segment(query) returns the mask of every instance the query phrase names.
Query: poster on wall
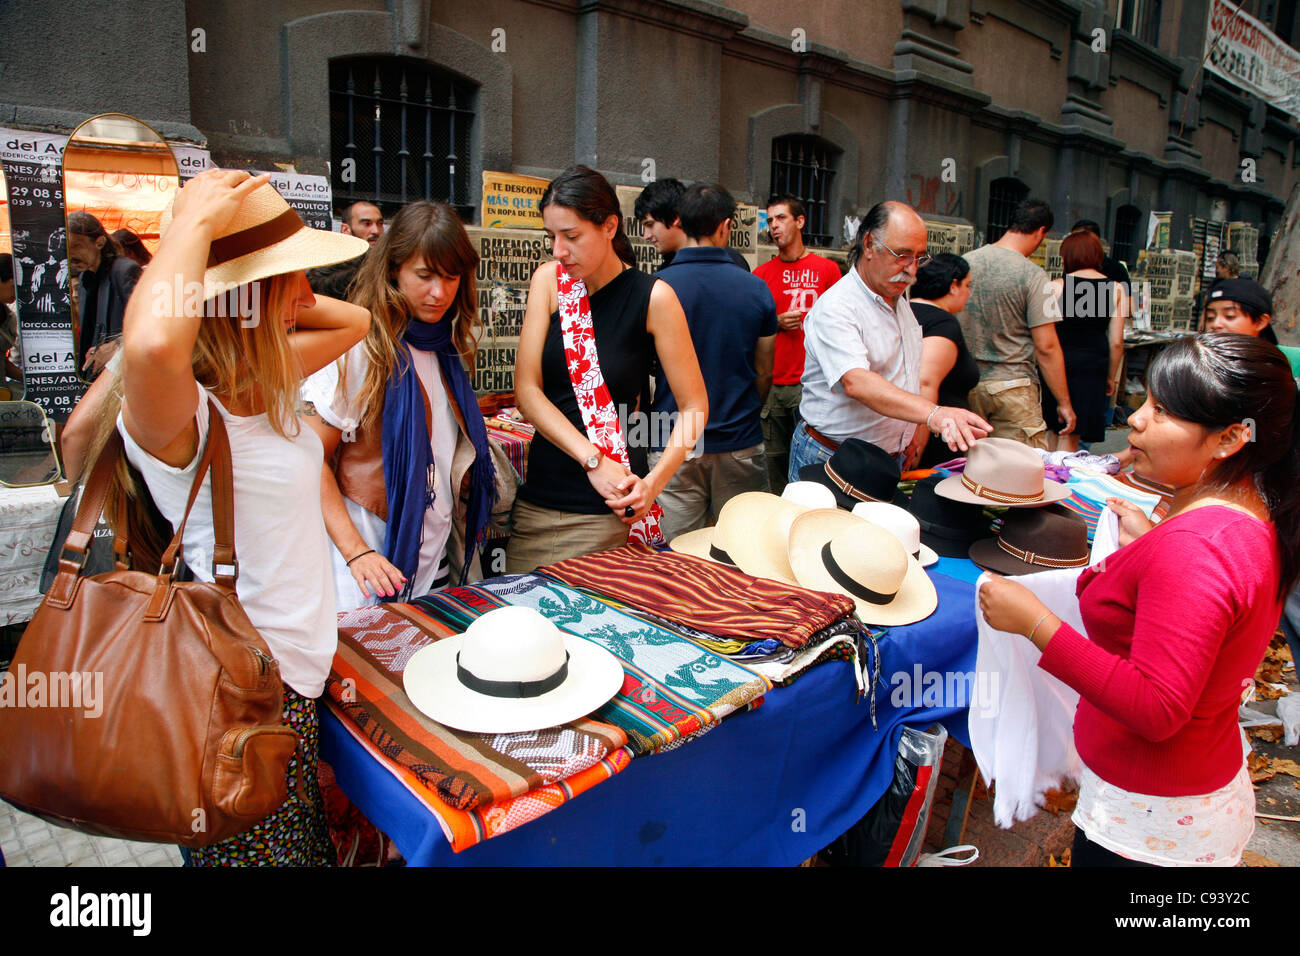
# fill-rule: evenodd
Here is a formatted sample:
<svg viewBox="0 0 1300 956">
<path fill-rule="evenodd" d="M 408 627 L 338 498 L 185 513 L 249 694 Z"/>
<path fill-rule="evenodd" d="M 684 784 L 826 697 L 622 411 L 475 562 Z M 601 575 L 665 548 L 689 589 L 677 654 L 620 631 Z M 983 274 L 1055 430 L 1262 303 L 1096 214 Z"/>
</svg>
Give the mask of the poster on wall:
<svg viewBox="0 0 1300 956">
<path fill-rule="evenodd" d="M 9 193 L 10 230 L 15 269 L 16 306 L 19 318 L 21 361 L 25 382 L 25 398 L 42 407 L 54 422 L 65 421 L 85 387 L 76 373 L 67 257 L 61 162 L 68 135 L 4 128 L 0 130 L 0 159 Z"/>
<path fill-rule="evenodd" d="M 642 227 L 635 215 L 635 204 L 644 187 L 617 185 L 615 189 L 620 205 L 624 231 L 631 243 L 636 259 L 637 268 L 641 271 L 652 274 L 659 268 L 662 258 L 654 245 L 645 239 Z"/>
<path fill-rule="evenodd" d="M 485 227 L 537 229 L 543 228 L 539 202 L 550 181 L 546 179 L 500 172 L 484 171 L 482 175 L 482 196 L 480 220 Z"/>
<path fill-rule="evenodd" d="M 482 324 L 473 383 L 475 390 L 481 394 L 513 391 L 515 358 L 532 274 L 540 264 L 550 259 L 549 247 L 542 232 L 537 230 L 510 230 L 487 227 L 466 227 L 469 237 L 480 257 L 476 278 L 479 315 Z"/>
<path fill-rule="evenodd" d="M 324 176 L 270 171 L 271 183 L 300 217 L 307 226 L 328 231 L 333 229 L 332 198 L 332 188 L 328 178 Z"/>
</svg>

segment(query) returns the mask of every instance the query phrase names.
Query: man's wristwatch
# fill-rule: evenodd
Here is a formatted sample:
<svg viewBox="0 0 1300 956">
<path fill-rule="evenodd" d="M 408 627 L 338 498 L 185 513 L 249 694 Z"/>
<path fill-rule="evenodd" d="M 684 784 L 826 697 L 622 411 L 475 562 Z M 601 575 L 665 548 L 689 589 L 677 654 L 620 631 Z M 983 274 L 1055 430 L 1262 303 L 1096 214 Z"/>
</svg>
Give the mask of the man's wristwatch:
<svg viewBox="0 0 1300 956">
<path fill-rule="evenodd" d="M 595 470 L 599 465 L 602 459 L 603 455 L 601 451 L 597 449 L 594 454 L 587 458 L 582 463 L 585 471 L 589 472 Z"/>
</svg>

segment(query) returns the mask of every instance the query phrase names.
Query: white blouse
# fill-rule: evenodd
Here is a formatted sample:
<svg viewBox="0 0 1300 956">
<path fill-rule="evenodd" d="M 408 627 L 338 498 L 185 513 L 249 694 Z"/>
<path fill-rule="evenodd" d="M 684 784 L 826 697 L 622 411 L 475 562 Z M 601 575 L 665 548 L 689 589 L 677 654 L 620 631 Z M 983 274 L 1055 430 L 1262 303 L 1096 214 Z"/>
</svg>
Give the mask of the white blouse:
<svg viewBox="0 0 1300 956">
<path fill-rule="evenodd" d="M 436 354 L 411 347 L 413 365 L 430 402 L 434 429 L 430 437 L 435 473 L 433 477 L 435 501 L 425 512 L 420 554 L 411 594 L 418 597 L 443 588 L 449 583 L 446 547 L 450 532 L 455 495 L 451 490 L 451 468 L 459 429 L 441 375 Z M 368 368 L 362 343 L 345 353 L 347 395 L 338 394 L 339 377 L 337 363 L 331 363 L 304 381 L 300 393 L 303 400 L 312 402 L 326 423 L 347 433 L 363 417 L 358 397 Z M 336 603 L 340 612 L 378 603 L 376 596 L 365 598 L 346 564 L 346 557 L 331 545 Z M 386 521 L 345 496 L 346 511 L 367 547 L 386 555 Z"/>
</svg>

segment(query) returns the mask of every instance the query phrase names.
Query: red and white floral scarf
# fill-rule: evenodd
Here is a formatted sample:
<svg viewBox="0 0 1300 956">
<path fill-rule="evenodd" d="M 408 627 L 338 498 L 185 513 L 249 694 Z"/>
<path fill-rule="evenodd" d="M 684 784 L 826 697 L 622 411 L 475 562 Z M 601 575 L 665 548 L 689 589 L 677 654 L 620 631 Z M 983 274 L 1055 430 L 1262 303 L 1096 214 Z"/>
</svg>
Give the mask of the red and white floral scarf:
<svg viewBox="0 0 1300 956">
<path fill-rule="evenodd" d="M 588 438 L 605 456 L 630 469 L 629 458 L 618 414 L 600 368 L 588 295 L 583 280 L 570 277 L 563 266 L 557 262 L 558 304 L 566 362 Z M 654 546 L 664 541 L 661 527 L 662 509 L 656 502 L 644 516 L 632 525 L 629 537 Z"/>
</svg>

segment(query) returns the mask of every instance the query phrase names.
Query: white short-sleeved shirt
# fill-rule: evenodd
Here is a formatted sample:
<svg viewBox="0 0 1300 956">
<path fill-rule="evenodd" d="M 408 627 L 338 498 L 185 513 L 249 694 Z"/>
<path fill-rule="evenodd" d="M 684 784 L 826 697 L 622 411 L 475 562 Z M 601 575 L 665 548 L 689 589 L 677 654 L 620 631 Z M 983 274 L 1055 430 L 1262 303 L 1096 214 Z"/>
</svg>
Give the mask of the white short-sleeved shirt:
<svg viewBox="0 0 1300 956">
<path fill-rule="evenodd" d="M 882 297 L 868 288 L 856 268 L 852 269 L 818 299 L 804 321 L 805 368 L 802 378 L 801 416 L 819 432 L 838 442 L 853 437 L 870 442 L 895 456 L 908 446 L 917 425 L 884 416 L 846 394 L 841 380 L 852 368 L 875 372 L 904 391 L 919 395 L 922 331 L 905 297 L 900 296 L 893 307 Z"/>
<path fill-rule="evenodd" d="M 414 368 L 429 399 L 434 427 L 430 437 L 435 471 L 434 483 L 435 501 L 425 514 L 418 568 L 413 580 L 411 595 L 420 596 L 445 587 L 448 582 L 446 545 L 450 532 L 455 494 L 450 491 L 452 463 L 459 429 L 443 381 L 435 353 L 411 348 Z M 368 363 L 360 343 L 345 354 L 347 395 L 340 395 L 337 363 L 332 363 L 308 378 L 300 389 L 302 398 L 313 403 L 324 421 L 346 433 L 355 426 L 363 414 L 358 400 Z M 346 557 L 332 547 L 336 601 L 340 612 L 378 603 L 377 597 L 365 598 L 346 564 Z M 356 529 L 368 547 L 386 555 L 386 521 L 346 497 L 345 505 Z"/>
<path fill-rule="evenodd" d="M 322 515 L 319 489 L 323 450 L 317 434 L 304 427 L 288 440 L 272 431 L 266 415 L 232 416 L 218 403 L 229 438 L 233 474 L 235 547 L 240 568 L 235 588 L 243 609 L 279 664 L 282 678 L 295 692 L 312 699 L 321 695 L 337 645 L 337 624 L 327 538 Z M 142 449 L 132 438 L 119 415 L 118 424 L 128 461 L 140 471 L 156 504 L 174 528 L 181 520 L 202 448 L 183 469 L 167 465 Z M 185 528 L 182 548 L 185 561 L 197 579 L 211 582 L 214 541 L 210 473 L 204 480 Z M 196 417 L 202 447 L 209 425 L 208 391 L 197 385 L 200 394 Z"/>
</svg>

